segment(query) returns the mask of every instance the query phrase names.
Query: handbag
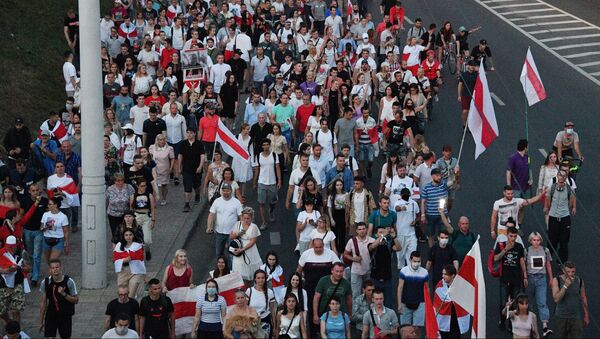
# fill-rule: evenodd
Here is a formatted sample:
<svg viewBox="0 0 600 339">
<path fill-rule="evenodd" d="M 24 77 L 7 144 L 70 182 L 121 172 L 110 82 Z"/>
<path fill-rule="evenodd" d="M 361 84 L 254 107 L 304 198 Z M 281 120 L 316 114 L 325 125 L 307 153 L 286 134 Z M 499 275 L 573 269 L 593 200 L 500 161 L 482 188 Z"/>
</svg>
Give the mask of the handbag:
<svg viewBox="0 0 600 339">
<path fill-rule="evenodd" d="M 218 199 L 221 195 L 221 188 L 223 184 L 223 180 L 222 179 L 218 186 L 216 191 L 215 191 L 213 195 L 209 201 L 209 206 L 211 206 L 217 198 Z"/>
<path fill-rule="evenodd" d="M 59 243 L 61 238 L 49 237 L 44 237 L 44 240 L 47 246 L 52 247 L 58 244 Z"/>
<path fill-rule="evenodd" d="M 373 325 L 375 339 L 388 339 L 392 337 L 389 335 L 381 335 L 381 330 L 376 324 L 372 309 L 369 309 L 369 311 Z"/>
<path fill-rule="evenodd" d="M 288 333 L 291 327 L 296 316 L 296 314 L 294 314 L 291 320 L 289 325 L 284 334 L 280 334 L 278 338 L 281 339 L 291 339 L 291 337 Z"/>
<path fill-rule="evenodd" d="M 238 237 L 238 238 L 234 239 L 229 242 L 228 251 L 228 253 L 232 255 L 233 256 L 238 257 L 242 256 L 245 263 L 249 265 L 249 260 L 246 255 L 244 250 L 241 253 L 235 254 L 234 249 L 241 249 L 243 248 L 243 244 L 242 240 Z M 241 233 L 243 230 L 242 225 L 241 227 L 241 222 L 238 223 L 239 227 Z"/>
</svg>

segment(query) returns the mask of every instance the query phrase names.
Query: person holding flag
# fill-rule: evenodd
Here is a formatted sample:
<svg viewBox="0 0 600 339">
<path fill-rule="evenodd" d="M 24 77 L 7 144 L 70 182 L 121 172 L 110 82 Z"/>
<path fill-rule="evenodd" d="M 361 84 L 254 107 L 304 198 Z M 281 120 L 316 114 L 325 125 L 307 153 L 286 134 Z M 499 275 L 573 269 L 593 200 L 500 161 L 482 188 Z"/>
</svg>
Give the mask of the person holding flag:
<svg viewBox="0 0 600 339">
<path fill-rule="evenodd" d="M 113 255 L 113 259 L 116 273 L 118 274 L 117 281 L 118 286 L 124 285 L 129 287 L 129 298 L 135 298 L 139 286 L 143 285 L 144 281 L 146 278 L 146 269 L 144 261 L 144 253 L 143 244 L 134 241 L 134 232 L 130 229 L 125 229 L 122 234 L 122 240 L 114 246 Z"/>
<path fill-rule="evenodd" d="M 4 245 L 0 250 L 0 316 L 6 323 L 10 320 L 20 321 L 20 313 L 24 308 L 25 303 L 24 294 L 31 292 L 26 278 L 29 271 L 30 267 L 18 253 L 17 238 L 12 235 L 7 237 Z"/>
<path fill-rule="evenodd" d="M 56 161 L 55 166 L 55 173 L 47 178 L 47 192 L 48 198 L 58 197 L 62 197 L 61 208 L 61 212 L 67 216 L 69 225 L 73 227 L 77 225 L 71 225 L 72 211 L 71 207 L 75 207 L 80 206 L 80 202 L 77 185 L 72 177 L 65 172 L 65 164 L 60 161 Z"/>
<path fill-rule="evenodd" d="M 454 302 L 448 294 L 448 290 L 455 278 L 457 273 L 456 268 L 451 264 L 447 264 L 442 271 L 442 280 L 438 282 L 434 293 L 433 306 L 436 311 L 436 318 L 441 338 L 459 338 L 463 334 L 469 331 L 470 318 L 468 313 L 461 306 Z"/>
</svg>

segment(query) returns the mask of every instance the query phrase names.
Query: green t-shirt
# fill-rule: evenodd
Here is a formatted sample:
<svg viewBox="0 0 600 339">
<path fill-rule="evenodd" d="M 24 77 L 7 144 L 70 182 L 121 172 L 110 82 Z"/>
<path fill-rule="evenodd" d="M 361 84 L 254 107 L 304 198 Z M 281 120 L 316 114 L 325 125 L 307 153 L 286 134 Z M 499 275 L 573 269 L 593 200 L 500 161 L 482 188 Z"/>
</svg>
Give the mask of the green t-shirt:
<svg viewBox="0 0 600 339">
<path fill-rule="evenodd" d="M 349 313 L 346 303 L 346 296 L 350 295 L 352 294 L 351 287 L 350 283 L 345 279 L 343 277 L 339 283 L 338 282 L 339 286 L 336 291 L 336 284 L 332 283 L 331 278 L 331 274 L 321 278 L 318 283 L 316 287 L 316 292 L 320 293 L 321 297 L 320 298 L 318 312 L 319 310 L 319 315 L 323 314 L 328 308 L 328 303 L 335 290 L 335 295 L 340 299 L 341 303 L 340 311 L 344 313 Z"/>
<path fill-rule="evenodd" d="M 386 227 L 396 227 L 397 216 L 396 212 L 388 209 L 388 214 L 385 216 L 382 215 L 379 209 L 374 211 L 373 211 L 369 217 L 368 222 L 369 224 L 373 224 L 373 232 L 372 236 L 377 234 L 377 228 Z"/>
<path fill-rule="evenodd" d="M 282 132 L 290 130 L 290 126 L 287 120 L 292 118 L 294 114 L 294 109 L 290 104 L 283 106 L 280 104 L 273 107 L 272 112 L 275 118 L 275 121 L 280 124 L 282 128 L 281 127 Z"/>
</svg>

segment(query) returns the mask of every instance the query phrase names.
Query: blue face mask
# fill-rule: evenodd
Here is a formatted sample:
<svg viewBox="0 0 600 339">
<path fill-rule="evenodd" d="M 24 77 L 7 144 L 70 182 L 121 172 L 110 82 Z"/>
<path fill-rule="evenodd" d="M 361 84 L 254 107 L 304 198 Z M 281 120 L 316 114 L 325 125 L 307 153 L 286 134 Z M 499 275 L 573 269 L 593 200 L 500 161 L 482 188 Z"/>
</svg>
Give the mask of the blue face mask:
<svg viewBox="0 0 600 339">
<path fill-rule="evenodd" d="M 210 287 L 206 289 L 206 292 L 211 296 L 215 296 L 217 293 L 217 289 L 214 287 Z"/>
</svg>

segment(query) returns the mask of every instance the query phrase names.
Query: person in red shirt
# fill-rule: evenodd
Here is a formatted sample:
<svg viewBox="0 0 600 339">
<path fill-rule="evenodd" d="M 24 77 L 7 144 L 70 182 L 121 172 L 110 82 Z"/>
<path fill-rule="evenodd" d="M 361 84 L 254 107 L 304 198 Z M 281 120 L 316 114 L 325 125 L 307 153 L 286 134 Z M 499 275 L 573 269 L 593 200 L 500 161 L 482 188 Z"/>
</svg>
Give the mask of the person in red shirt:
<svg viewBox="0 0 600 339">
<path fill-rule="evenodd" d="M 390 11 L 389 15 L 390 17 L 390 21 L 395 25 L 394 29 L 399 29 L 403 30 L 404 29 L 404 25 L 405 11 L 402 5 L 401 1 L 396 1 L 396 5 L 391 8 Z"/>
<path fill-rule="evenodd" d="M 144 100 L 144 102 L 145 106 L 149 107 L 153 106 L 157 107 L 157 109 L 161 110 L 163 105 L 167 102 L 166 101 L 165 97 L 161 95 L 158 86 L 155 84 L 153 84 L 150 90 L 151 94 L 147 97 Z"/>
<path fill-rule="evenodd" d="M 296 116 L 295 116 L 297 124 L 296 129 L 296 139 L 298 143 L 297 147 L 299 144 L 304 138 L 305 130 L 306 132 L 307 123 L 309 118 L 312 114 L 315 108 L 315 105 L 311 103 L 311 95 L 308 93 L 303 93 L 303 104 L 299 106 L 296 112 Z"/>
<path fill-rule="evenodd" d="M 173 58 L 172 56 L 174 53 L 178 53 L 178 51 L 174 48 L 171 45 L 172 42 L 170 38 L 166 38 L 168 39 L 165 39 L 165 45 L 160 56 L 160 66 L 162 69 L 166 69 L 168 65 L 172 62 Z"/>
<path fill-rule="evenodd" d="M 435 52 L 432 50 L 427 50 L 427 58 L 421 62 L 421 67 L 425 70 L 425 75 L 428 79 L 433 89 L 435 95 L 437 96 L 438 90 L 442 83 L 442 79 L 440 65 L 439 61 L 435 57 Z"/>
<path fill-rule="evenodd" d="M 215 148 L 216 134 L 218 128 L 218 124 L 220 117 L 215 114 L 216 106 L 214 103 L 210 102 L 205 105 L 205 116 L 200 119 L 197 138 L 201 141 L 204 146 L 205 154 L 207 159 L 212 159 L 214 148 Z"/>
</svg>

